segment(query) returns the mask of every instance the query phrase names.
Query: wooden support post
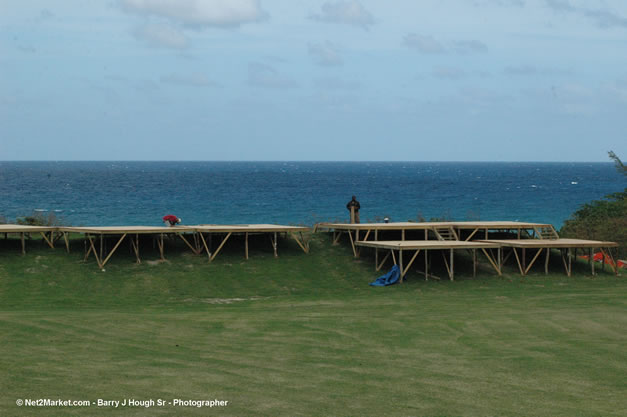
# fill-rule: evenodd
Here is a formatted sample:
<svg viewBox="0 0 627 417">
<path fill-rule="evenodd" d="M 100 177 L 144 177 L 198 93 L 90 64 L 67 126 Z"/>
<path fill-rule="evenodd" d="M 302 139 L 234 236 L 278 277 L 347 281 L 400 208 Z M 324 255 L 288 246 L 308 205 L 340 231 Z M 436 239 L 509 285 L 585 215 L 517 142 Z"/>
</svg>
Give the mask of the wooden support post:
<svg viewBox="0 0 627 417">
<path fill-rule="evenodd" d="M 248 243 L 249 245 L 248 238 L 249 235 L 247 231 L 245 234 L 245 259 L 248 260 L 249 258 L 249 248 Z"/>
<path fill-rule="evenodd" d="M 333 245 L 337 245 L 341 236 L 342 232 L 340 229 L 338 232 L 337 230 L 337 236 L 336 234 L 335 238 L 333 242 Z M 334 233 L 336 233 L 335 231 L 334 229 Z M 349 232 L 350 234 L 350 231 Z M 275 234 L 276 236 L 276 233 Z"/>
<path fill-rule="evenodd" d="M 524 271 L 525 269 L 525 276 L 526 274 L 527 269 L 526 266 L 526 248 L 523 247 L 522 250 L 522 266 Z"/>
<path fill-rule="evenodd" d="M 377 248 L 375 248 L 375 266 L 378 265 L 378 259 L 379 249 Z M 378 241 L 378 229 L 375 229 L 375 233 L 374 238 L 375 241 Z"/>
<path fill-rule="evenodd" d="M 568 248 L 568 276 L 570 277 L 572 273 L 572 252 L 571 248 Z"/>
<path fill-rule="evenodd" d="M 424 256 L 425 258 L 425 269 L 424 273 L 425 277 L 425 281 L 429 280 L 428 279 L 428 273 L 429 263 L 428 254 L 428 250 L 425 250 Z M 427 232 L 425 228 L 425 235 L 426 233 Z"/>
<path fill-rule="evenodd" d="M 547 247 L 546 250 L 545 267 L 545 275 L 548 275 L 548 271 L 549 263 L 550 253 L 551 249 Z"/>
<path fill-rule="evenodd" d="M 404 282 L 403 281 L 404 276 L 403 271 L 403 250 L 399 248 L 399 265 L 401 274 L 400 275 L 400 283 Z"/>
<path fill-rule="evenodd" d="M 379 271 L 382 267 L 386 261 L 389 257 L 390 256 L 390 252 L 388 252 L 382 260 L 381 263 L 375 263 L 376 271 Z"/>
<path fill-rule="evenodd" d="M 615 276 L 618 276 L 618 266 L 613 257 L 611 252 L 611 248 L 607 247 L 607 252 L 602 248 L 598 248 L 600 249 L 604 259 L 603 266 L 605 263 L 605 259 L 608 258 L 610 262 L 610 264 L 615 274 Z"/>
<path fill-rule="evenodd" d="M 271 243 L 273 244 L 274 256 L 276 258 L 278 257 L 277 248 L 278 240 L 277 242 L 278 237 L 276 231 L 274 234 L 274 241 Z"/>
<path fill-rule="evenodd" d="M 348 232 L 352 248 L 353 252 L 355 258 L 359 257 L 358 256 L 354 242 L 351 231 L 349 229 Z"/>
<path fill-rule="evenodd" d="M 476 276 L 477 266 L 477 256 L 476 249 L 472 249 L 473 267 L 473 278 L 477 277 Z"/>
<path fill-rule="evenodd" d="M 22 253 L 24 255 L 26 254 L 25 245 L 25 234 L 26 233 L 22 232 L 20 234 L 21 241 Z"/>
<path fill-rule="evenodd" d="M 137 233 L 133 239 L 132 235 L 129 239 L 131 246 L 132 249 L 136 257 L 136 263 L 140 265 L 141 261 L 139 254 L 139 238 Z M 156 241 L 157 245 L 160 242 Z M 155 241 L 156 240 L 153 240 L 153 245 Z"/>
<path fill-rule="evenodd" d="M 511 248 L 515 256 L 515 258 L 521 274 L 523 276 L 525 275 L 523 267 L 520 262 L 520 261 L 516 248 L 513 247 Z"/>
<path fill-rule="evenodd" d="M 405 229 L 402 229 L 401 232 L 401 240 L 404 241 L 405 241 Z"/>
<path fill-rule="evenodd" d="M 67 232 L 62 232 L 66 248 L 67 253 L 70 253 L 70 248 L 69 241 L 67 236 Z"/>
<path fill-rule="evenodd" d="M 161 260 L 165 260 L 164 251 L 164 235 L 162 232 L 160 235 L 160 249 L 159 247 L 160 252 Z M 139 243 L 138 246 L 139 248 Z M 138 240 L 138 237 L 137 238 Z"/>
<path fill-rule="evenodd" d="M 454 250 L 452 249 L 450 249 L 450 280 L 453 281 L 454 279 Z"/>
<path fill-rule="evenodd" d="M 201 233 L 200 232 L 200 237 L 202 241 L 204 248 L 210 260 L 211 256 L 210 247 L 208 246 L 203 234 Z M 211 238 L 211 233 L 209 233 L 209 238 Z"/>
<path fill-rule="evenodd" d="M 99 255 L 100 253 L 99 259 L 101 260 L 103 259 L 104 243 L 104 239 L 103 234 L 100 234 L 100 242 Z M 100 267 L 104 266 L 104 264 Z"/>
</svg>

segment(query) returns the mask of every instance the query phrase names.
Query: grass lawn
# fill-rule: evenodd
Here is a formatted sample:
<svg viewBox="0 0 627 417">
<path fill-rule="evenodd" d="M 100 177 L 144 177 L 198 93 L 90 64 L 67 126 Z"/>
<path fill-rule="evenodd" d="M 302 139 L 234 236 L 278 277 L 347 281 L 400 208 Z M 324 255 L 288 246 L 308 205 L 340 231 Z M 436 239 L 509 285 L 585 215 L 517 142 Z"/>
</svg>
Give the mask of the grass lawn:
<svg viewBox="0 0 627 417">
<path fill-rule="evenodd" d="M 377 289 L 366 285 L 377 276 L 370 256 L 355 261 L 347 245 L 331 246 L 326 236 L 313 236 L 311 254 L 305 255 L 293 241 L 279 241 L 279 259 L 274 259 L 269 241 L 252 241 L 250 261 L 243 260 L 243 244 L 234 238 L 210 266 L 205 258 L 188 253 L 179 245 L 166 249 L 167 263 L 145 262 L 136 266 L 128 249 L 115 254 L 105 273 L 98 270 L 94 260 L 82 262 L 82 241 L 74 241 L 72 253 L 44 248 L 37 242 L 29 242 L 27 256 L 20 256 L 18 241 L 0 241 L 0 416 L 546 416 L 626 416 L 627 408 L 627 279 L 606 273 L 591 278 L 587 264 L 576 265 L 574 277 L 566 278 L 555 256 L 549 277 L 542 273 L 543 265 L 522 279 L 511 265 L 501 278 L 484 264 L 474 280 L 468 260 L 456 260 L 456 281 L 427 281 L 413 272 L 405 284 Z M 173 407 L 134 407 L 44 408 L 17 406 L 15 400 L 42 398 L 79 400 L 218 399 L 228 401 L 226 408 Z M 157 259 L 156 251 L 146 242 L 145 260 Z"/>
</svg>

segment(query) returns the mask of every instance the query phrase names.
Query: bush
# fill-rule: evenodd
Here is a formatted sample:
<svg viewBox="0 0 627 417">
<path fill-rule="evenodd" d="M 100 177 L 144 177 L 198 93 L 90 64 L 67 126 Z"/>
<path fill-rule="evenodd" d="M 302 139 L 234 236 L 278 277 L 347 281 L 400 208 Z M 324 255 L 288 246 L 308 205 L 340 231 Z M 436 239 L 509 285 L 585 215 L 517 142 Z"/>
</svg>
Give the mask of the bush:
<svg viewBox="0 0 627 417">
<path fill-rule="evenodd" d="M 38 212 L 34 212 L 29 216 L 19 217 L 16 219 L 16 223 L 21 225 L 36 226 L 60 226 L 65 225 L 61 219 L 56 216 L 52 211 L 48 215 Z"/>
<path fill-rule="evenodd" d="M 560 231 L 561 237 L 567 237 L 596 240 L 611 241 L 619 243 L 619 258 L 623 259 L 627 258 L 627 189 L 624 191 L 607 195 L 604 199 L 595 201 L 585 204 L 566 221 Z"/>
</svg>

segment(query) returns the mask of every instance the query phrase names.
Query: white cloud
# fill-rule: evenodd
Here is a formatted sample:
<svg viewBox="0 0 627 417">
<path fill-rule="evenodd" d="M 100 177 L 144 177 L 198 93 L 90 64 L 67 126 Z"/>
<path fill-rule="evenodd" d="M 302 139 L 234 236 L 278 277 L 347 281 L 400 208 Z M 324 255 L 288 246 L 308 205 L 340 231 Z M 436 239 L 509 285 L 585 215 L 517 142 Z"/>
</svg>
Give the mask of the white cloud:
<svg viewBox="0 0 627 417">
<path fill-rule="evenodd" d="M 359 82 L 351 80 L 345 80 L 340 78 L 334 77 L 329 77 L 325 78 L 321 78 L 314 80 L 314 84 L 317 88 L 334 91 L 351 91 L 359 89 L 362 86 Z"/>
<path fill-rule="evenodd" d="M 217 86 L 217 84 L 209 80 L 206 75 L 197 73 L 195 74 L 184 74 L 170 73 L 172 74 L 165 75 L 160 78 L 160 82 L 171 84 L 191 86 L 201 87 L 210 86 Z"/>
<path fill-rule="evenodd" d="M 313 59 L 316 64 L 323 66 L 338 66 L 343 64 L 343 60 L 339 50 L 338 46 L 328 40 L 323 43 L 315 44 L 316 43 L 309 44 L 308 49 L 308 53 Z"/>
<path fill-rule="evenodd" d="M 571 75 L 572 71 L 563 69 L 555 68 L 549 68 L 539 67 L 531 65 L 520 65 L 516 66 L 509 66 L 505 67 L 503 71 L 505 75 L 514 76 L 536 76 L 541 75 L 550 76 Z"/>
<path fill-rule="evenodd" d="M 546 0 L 547 6 L 557 12 L 580 14 L 580 15 L 596 22 L 597 26 L 603 28 L 620 27 L 627 28 L 627 18 L 624 17 L 608 9 L 591 9 L 584 7 L 573 6 L 569 0 Z"/>
<path fill-rule="evenodd" d="M 445 48 L 441 43 L 431 36 L 425 36 L 413 33 L 406 35 L 403 39 L 403 45 L 409 48 L 414 49 L 422 53 L 436 54 L 445 52 Z"/>
<path fill-rule="evenodd" d="M 314 20 L 329 23 L 345 24 L 358 26 L 366 29 L 375 23 L 375 21 L 371 13 L 364 8 L 358 1 L 354 0 L 346 1 L 341 0 L 333 2 L 330 1 L 322 4 L 320 13 L 312 13 L 309 17 Z"/>
<path fill-rule="evenodd" d="M 441 67 L 434 69 L 433 74 L 434 77 L 442 79 L 455 80 L 463 78 L 467 74 L 461 68 L 453 67 Z"/>
<path fill-rule="evenodd" d="M 236 26 L 261 20 L 267 16 L 262 9 L 258 0 L 120 0 L 120 4 L 123 10 L 141 15 L 162 17 L 180 24 L 195 26 Z"/>
<path fill-rule="evenodd" d="M 268 65 L 256 62 L 249 63 L 248 72 L 248 82 L 251 86 L 275 89 L 290 89 L 298 86 L 296 82 L 289 77 L 282 74 L 272 67 Z"/>
<path fill-rule="evenodd" d="M 151 23 L 153 24 L 147 24 L 137 27 L 133 32 L 134 37 L 150 46 L 177 49 L 183 49 L 188 47 L 188 41 L 184 34 L 177 29 L 169 25 Z"/>
<path fill-rule="evenodd" d="M 483 53 L 488 51 L 488 47 L 482 42 L 475 40 L 460 40 L 444 43 L 428 35 L 419 35 L 415 33 L 411 33 L 406 35 L 405 35 L 402 41 L 402 45 L 415 50 L 421 53 L 430 54 L 439 54 L 453 52 L 460 54 L 464 54 Z"/>
<path fill-rule="evenodd" d="M 488 51 L 487 46 L 483 43 L 479 41 L 473 40 L 466 41 L 456 41 L 452 42 L 452 49 L 461 54 L 479 53 L 483 53 Z"/>
</svg>

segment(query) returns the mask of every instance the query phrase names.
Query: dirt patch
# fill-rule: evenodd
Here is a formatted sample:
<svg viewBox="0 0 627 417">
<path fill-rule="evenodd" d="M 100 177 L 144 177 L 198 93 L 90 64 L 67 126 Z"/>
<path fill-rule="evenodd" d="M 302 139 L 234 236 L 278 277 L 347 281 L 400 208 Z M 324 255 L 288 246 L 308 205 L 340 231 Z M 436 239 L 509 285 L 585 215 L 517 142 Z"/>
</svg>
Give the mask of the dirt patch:
<svg viewBox="0 0 627 417">
<path fill-rule="evenodd" d="M 208 304 L 232 304 L 237 302 L 252 301 L 260 300 L 264 299 L 268 299 L 271 297 L 261 297 L 253 296 L 255 297 L 241 298 L 210 298 L 198 299 L 190 298 L 183 300 L 186 302 L 200 302 Z"/>
</svg>

